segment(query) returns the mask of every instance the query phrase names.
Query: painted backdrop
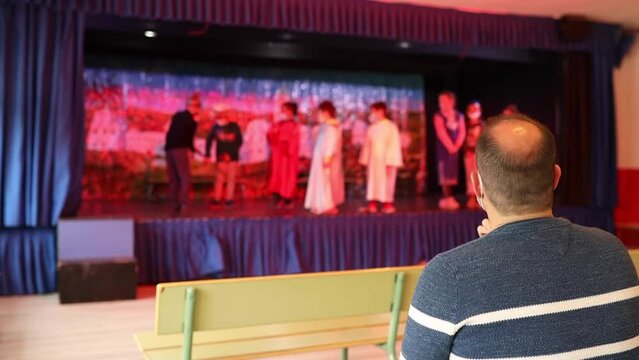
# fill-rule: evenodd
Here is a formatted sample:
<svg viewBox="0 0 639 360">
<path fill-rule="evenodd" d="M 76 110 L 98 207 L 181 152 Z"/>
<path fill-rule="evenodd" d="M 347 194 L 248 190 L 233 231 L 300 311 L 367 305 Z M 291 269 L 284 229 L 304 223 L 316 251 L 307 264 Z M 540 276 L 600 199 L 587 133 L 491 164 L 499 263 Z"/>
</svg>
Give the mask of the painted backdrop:
<svg viewBox="0 0 639 360">
<path fill-rule="evenodd" d="M 350 196 L 362 196 L 364 189 L 364 170 L 356 163 L 367 128 L 368 105 L 377 100 L 387 101 L 393 118 L 400 126 L 406 166 L 400 173 L 400 193 L 418 193 L 423 182 L 425 163 L 425 130 L 422 82 L 418 75 L 400 75 L 271 69 L 231 68 L 209 69 L 197 74 L 180 72 L 174 73 L 152 70 L 89 66 L 85 71 L 86 154 L 83 199 L 153 199 L 165 196 L 167 179 L 165 174 L 164 141 L 173 114 L 185 108 L 186 99 L 193 93 L 199 93 L 203 103 L 203 114 L 196 134 L 195 147 L 203 152 L 207 133 L 222 113 L 240 125 L 245 140 L 241 150 L 241 172 L 238 190 L 239 198 L 253 198 L 265 196 L 269 151 L 266 134 L 283 101 L 297 100 L 300 110 L 300 121 L 303 125 L 300 139 L 303 161 L 299 179 L 300 196 L 304 190 L 314 138 L 317 130 L 315 108 L 323 100 L 332 100 L 336 106 L 343 129 L 347 191 Z M 206 159 L 194 154 L 192 164 L 194 197 L 205 197 L 211 192 L 215 169 L 215 159 Z"/>
</svg>

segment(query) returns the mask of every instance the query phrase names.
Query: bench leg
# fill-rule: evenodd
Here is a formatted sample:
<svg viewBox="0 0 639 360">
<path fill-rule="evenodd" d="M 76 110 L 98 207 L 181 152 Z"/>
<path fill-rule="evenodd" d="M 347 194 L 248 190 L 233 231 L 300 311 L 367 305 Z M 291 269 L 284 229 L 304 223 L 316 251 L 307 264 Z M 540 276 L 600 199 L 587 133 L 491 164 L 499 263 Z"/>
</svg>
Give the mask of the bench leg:
<svg viewBox="0 0 639 360">
<path fill-rule="evenodd" d="M 387 355 L 389 360 L 397 360 L 397 357 L 395 351 L 394 345 L 387 343 L 383 344 L 378 344 L 377 346 L 386 352 Z"/>
<path fill-rule="evenodd" d="M 396 360 L 396 345 L 400 314 L 404 283 L 404 272 L 398 272 L 395 277 L 395 283 L 393 291 L 393 301 L 391 305 L 391 317 L 389 327 L 388 339 L 384 347 L 388 355 L 390 360 Z"/>
<path fill-rule="evenodd" d="M 182 360 L 191 360 L 192 352 L 193 321 L 195 305 L 195 289 L 192 287 L 186 288 L 184 313 L 183 332 Z"/>
<path fill-rule="evenodd" d="M 344 360 L 348 360 L 348 348 L 343 348 L 341 351 L 341 359 Z"/>
</svg>

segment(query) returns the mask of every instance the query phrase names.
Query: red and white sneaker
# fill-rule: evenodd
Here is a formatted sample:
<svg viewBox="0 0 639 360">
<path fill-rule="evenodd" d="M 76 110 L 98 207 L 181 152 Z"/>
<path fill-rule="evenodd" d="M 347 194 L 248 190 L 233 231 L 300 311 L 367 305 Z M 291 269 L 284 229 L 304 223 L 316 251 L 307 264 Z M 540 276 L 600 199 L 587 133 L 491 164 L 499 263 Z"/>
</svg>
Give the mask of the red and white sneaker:
<svg viewBox="0 0 639 360">
<path fill-rule="evenodd" d="M 382 213 L 387 214 L 391 214 L 396 212 L 396 210 L 395 206 L 391 203 L 384 203 L 382 207 Z"/>
<path fill-rule="evenodd" d="M 442 210 L 447 210 L 447 198 L 443 197 L 439 199 L 438 203 L 438 207 Z"/>
<path fill-rule="evenodd" d="M 451 196 L 449 199 L 449 210 L 456 210 L 460 209 L 461 205 L 459 203 L 455 198 Z"/>
<path fill-rule="evenodd" d="M 443 210 L 458 210 L 460 207 L 460 205 L 454 197 L 450 196 L 448 197 L 444 197 L 439 200 L 439 208 Z"/>
<path fill-rule="evenodd" d="M 339 211 L 335 206 L 334 208 L 327 210 L 321 213 L 323 215 L 335 215 L 339 213 Z"/>
</svg>

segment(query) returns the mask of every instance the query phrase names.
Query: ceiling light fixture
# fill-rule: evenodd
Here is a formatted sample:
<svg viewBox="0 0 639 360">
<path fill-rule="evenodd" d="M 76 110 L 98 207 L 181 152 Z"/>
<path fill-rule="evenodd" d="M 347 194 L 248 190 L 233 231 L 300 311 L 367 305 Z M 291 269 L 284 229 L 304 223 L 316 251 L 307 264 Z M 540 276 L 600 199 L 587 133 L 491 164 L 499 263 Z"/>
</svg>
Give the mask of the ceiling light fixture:
<svg viewBox="0 0 639 360">
<path fill-rule="evenodd" d="M 156 31 L 148 30 L 144 32 L 144 36 L 148 38 L 155 38 L 157 35 Z"/>
</svg>

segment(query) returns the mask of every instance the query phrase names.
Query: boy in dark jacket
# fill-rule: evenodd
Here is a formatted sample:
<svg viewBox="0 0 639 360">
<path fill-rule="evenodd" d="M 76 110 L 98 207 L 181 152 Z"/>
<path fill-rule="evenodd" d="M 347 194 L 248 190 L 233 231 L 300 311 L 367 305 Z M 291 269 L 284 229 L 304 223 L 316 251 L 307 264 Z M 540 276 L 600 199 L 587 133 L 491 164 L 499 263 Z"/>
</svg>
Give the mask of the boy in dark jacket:
<svg viewBox="0 0 639 360">
<path fill-rule="evenodd" d="M 216 161 L 217 165 L 216 170 L 214 197 L 212 201 L 212 205 L 218 205 L 225 201 L 226 205 L 232 206 L 238 169 L 239 151 L 243 141 L 240 127 L 236 123 L 229 120 L 226 114 L 222 114 L 216 119 L 216 123 L 212 128 L 207 136 L 206 145 L 206 157 L 210 157 L 212 143 L 216 142 Z M 226 182 L 226 191 L 223 198 L 224 185 Z"/>
</svg>

